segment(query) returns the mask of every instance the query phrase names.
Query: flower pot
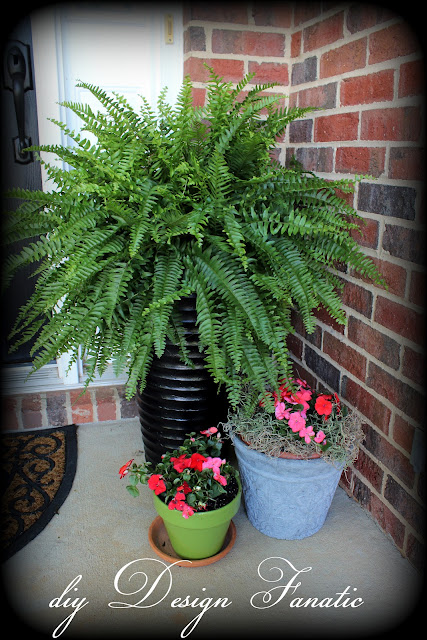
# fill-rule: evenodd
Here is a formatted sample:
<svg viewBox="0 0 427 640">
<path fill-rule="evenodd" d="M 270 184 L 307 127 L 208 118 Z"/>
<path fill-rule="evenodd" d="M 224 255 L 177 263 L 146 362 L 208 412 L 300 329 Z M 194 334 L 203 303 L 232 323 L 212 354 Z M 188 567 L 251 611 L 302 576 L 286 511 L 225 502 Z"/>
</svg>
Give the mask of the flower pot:
<svg viewBox="0 0 427 640">
<path fill-rule="evenodd" d="M 137 402 L 146 460 L 155 464 L 160 462 L 162 454 L 168 450 L 173 451 L 181 445 L 188 433 L 202 430 L 215 425 L 225 418 L 227 410 L 224 395 L 218 395 L 217 387 L 206 368 L 203 354 L 199 352 L 198 331 L 196 325 L 196 306 L 195 295 L 181 299 L 178 306 L 183 322 L 189 358 L 192 366 L 181 361 L 178 347 L 168 342 L 163 356 L 154 359 L 143 392 L 137 392 Z"/>
<path fill-rule="evenodd" d="M 154 506 L 158 514 L 162 518 L 173 549 L 182 559 L 198 560 L 216 555 L 223 545 L 231 520 L 237 512 L 240 506 L 242 489 L 239 483 L 239 491 L 236 497 L 228 504 L 214 511 L 200 512 L 195 513 L 186 519 L 179 510 L 170 510 L 164 502 L 154 495 Z"/>
<path fill-rule="evenodd" d="M 292 540 L 305 538 L 314 534 L 323 526 L 342 472 L 342 467 L 336 467 L 320 458 L 303 460 L 268 456 L 247 446 L 239 437 L 234 436 L 233 441 L 239 466 L 247 515 L 252 525 L 261 532 L 273 538 Z"/>
</svg>

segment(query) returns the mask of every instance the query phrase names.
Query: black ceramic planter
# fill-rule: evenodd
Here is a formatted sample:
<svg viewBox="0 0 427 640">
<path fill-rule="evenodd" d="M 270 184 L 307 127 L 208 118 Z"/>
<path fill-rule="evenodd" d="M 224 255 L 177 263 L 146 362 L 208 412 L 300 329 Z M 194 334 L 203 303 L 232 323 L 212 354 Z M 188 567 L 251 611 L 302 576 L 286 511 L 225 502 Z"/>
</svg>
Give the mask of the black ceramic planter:
<svg viewBox="0 0 427 640">
<path fill-rule="evenodd" d="M 145 452 L 146 460 L 156 464 L 167 450 L 172 451 L 181 445 L 187 433 L 206 429 L 226 419 L 227 405 L 223 395 L 218 395 L 216 386 L 204 365 L 204 358 L 198 348 L 198 334 L 196 322 L 195 296 L 180 301 L 179 308 L 184 326 L 189 358 L 193 366 L 186 365 L 180 359 L 178 347 L 168 343 L 162 358 L 154 358 L 144 391 L 137 394 L 138 409 Z"/>
</svg>

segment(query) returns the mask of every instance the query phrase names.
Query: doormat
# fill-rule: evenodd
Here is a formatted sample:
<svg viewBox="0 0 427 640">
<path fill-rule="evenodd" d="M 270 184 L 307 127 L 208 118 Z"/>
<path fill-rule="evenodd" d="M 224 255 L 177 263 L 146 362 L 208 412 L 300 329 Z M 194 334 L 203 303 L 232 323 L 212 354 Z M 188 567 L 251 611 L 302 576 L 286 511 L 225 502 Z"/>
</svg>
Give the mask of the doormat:
<svg viewBox="0 0 427 640">
<path fill-rule="evenodd" d="M 1 515 L 1 540 L 2 562 L 8 559 L 38 535 L 58 511 L 69 493 L 75 476 L 77 460 L 77 428 L 75 424 L 62 427 L 25 432 L 2 434 L 0 439 L 1 445 L 1 458 L 0 462 L 2 486 Z"/>
</svg>

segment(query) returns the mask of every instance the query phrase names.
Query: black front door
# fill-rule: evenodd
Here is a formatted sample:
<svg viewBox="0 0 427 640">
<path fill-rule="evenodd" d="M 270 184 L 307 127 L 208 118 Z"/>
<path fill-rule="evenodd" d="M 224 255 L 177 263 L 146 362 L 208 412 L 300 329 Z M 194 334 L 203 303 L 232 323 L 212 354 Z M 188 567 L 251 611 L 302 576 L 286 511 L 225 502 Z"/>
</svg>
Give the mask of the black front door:
<svg viewBox="0 0 427 640">
<path fill-rule="evenodd" d="M 42 188 L 40 164 L 30 155 L 21 151 L 23 145 L 38 144 L 38 136 L 36 94 L 32 49 L 31 26 L 30 16 L 26 16 L 2 40 L 1 128 L 2 194 L 9 188 L 20 187 L 33 190 Z M 30 350 L 32 346 L 29 342 L 10 354 L 7 336 L 14 323 L 19 309 L 28 299 L 34 290 L 34 266 L 20 271 L 15 277 L 11 285 L 1 297 L 1 365 L 26 364 L 31 362 Z M 3 212 L 17 206 L 17 202 L 2 198 Z M 11 251 L 15 252 L 19 247 L 4 249 L 4 255 Z"/>
</svg>

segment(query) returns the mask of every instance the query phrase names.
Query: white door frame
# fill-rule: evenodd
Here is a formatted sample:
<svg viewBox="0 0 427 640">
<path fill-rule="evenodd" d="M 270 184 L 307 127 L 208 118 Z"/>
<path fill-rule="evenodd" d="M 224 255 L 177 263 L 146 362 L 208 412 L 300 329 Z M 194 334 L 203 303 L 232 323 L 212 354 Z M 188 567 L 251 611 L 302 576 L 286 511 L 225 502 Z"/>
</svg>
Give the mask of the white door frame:
<svg viewBox="0 0 427 640">
<path fill-rule="evenodd" d="M 69 78 L 70 61 L 66 59 L 67 47 L 66 37 L 68 26 L 66 12 L 59 3 L 31 13 L 34 67 L 37 96 L 37 111 L 40 144 L 55 145 L 67 143 L 62 132 L 49 118 L 61 121 L 69 125 L 70 112 L 59 105 L 62 100 L 74 100 L 71 87 L 79 79 L 102 86 L 96 78 Z M 145 95 L 154 108 L 162 86 L 169 86 L 168 99 L 173 103 L 181 86 L 183 77 L 183 43 L 182 6 L 176 3 L 159 2 L 151 6 L 127 3 L 107 6 L 108 10 L 100 3 L 101 19 L 114 26 L 115 19 L 121 20 L 119 14 L 129 11 L 129 30 L 135 29 L 135 12 L 143 10 L 149 23 L 150 69 L 149 83 L 150 95 Z M 79 360 L 69 367 L 70 357 L 64 353 L 57 361 L 56 365 L 48 365 L 31 376 L 29 384 L 25 379 L 30 367 L 24 367 L 12 373 L 13 392 L 51 390 L 83 386 L 83 364 Z M 115 377 L 111 370 L 97 380 L 97 384 L 121 384 L 126 380 L 126 376 Z M 90 24 L 96 25 L 95 5 L 91 3 L 92 13 L 87 13 L 87 22 L 80 23 L 90 32 Z M 45 192 L 55 187 L 48 179 L 46 170 L 42 164 L 42 185 Z M 173 21 L 173 43 L 167 42 L 170 31 L 170 15 Z M 48 154 L 49 162 L 53 162 L 53 154 Z M 77 4 L 77 12 L 84 6 Z M 139 71 L 135 68 L 136 77 Z"/>
</svg>

